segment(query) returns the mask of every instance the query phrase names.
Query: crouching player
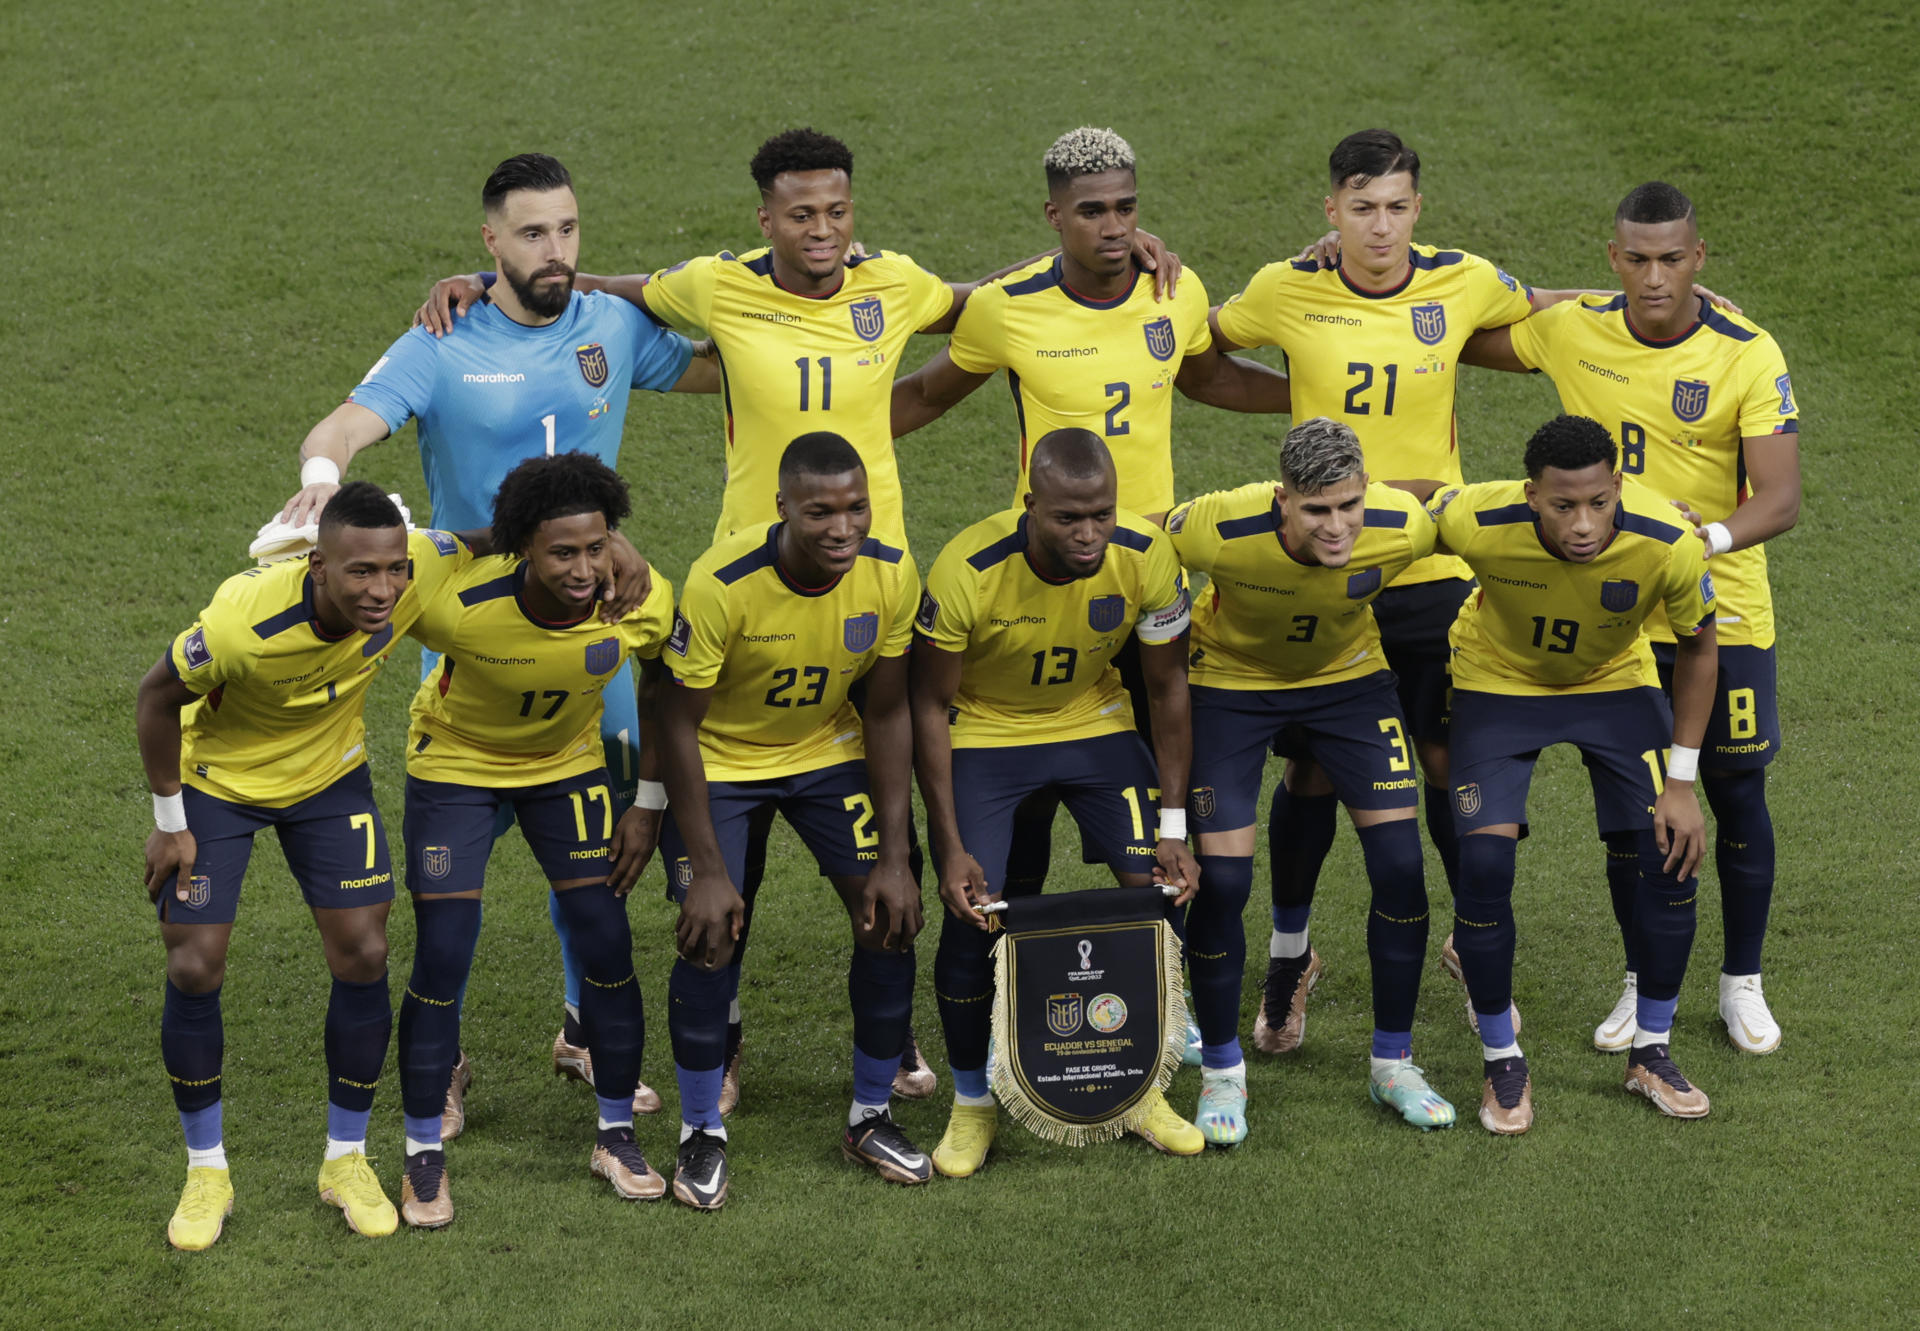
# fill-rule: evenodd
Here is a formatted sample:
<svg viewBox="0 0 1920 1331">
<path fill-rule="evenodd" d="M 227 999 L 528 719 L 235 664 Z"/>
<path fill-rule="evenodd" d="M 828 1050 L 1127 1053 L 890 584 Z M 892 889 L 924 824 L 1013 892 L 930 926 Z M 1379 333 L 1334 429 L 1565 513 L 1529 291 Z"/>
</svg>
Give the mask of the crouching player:
<svg viewBox="0 0 1920 1331">
<path fill-rule="evenodd" d="M 363 712 L 367 686 L 436 589 L 468 562 L 459 540 L 442 531 L 407 532 L 400 512 L 377 485 L 359 481 L 338 489 L 319 514 L 317 547 L 307 559 L 251 569 L 230 578 L 140 683 L 137 707 L 137 741 L 154 800 L 156 828 L 145 844 L 145 882 L 157 906 L 168 961 L 160 1045 L 188 1146 L 188 1178 L 167 1234 L 176 1249 L 204 1250 L 217 1240 L 234 1201 L 223 1141 L 221 986 L 239 896 L 256 833 L 272 827 L 315 920 L 333 982 L 325 1023 L 328 1094 L 326 1157 L 319 1174 L 319 1190 L 363 1236 L 390 1235 L 399 1223 L 364 1154 L 366 1129 L 391 1030 L 385 925 L 394 889 L 386 841 L 368 770 Z"/>
<path fill-rule="evenodd" d="M 1016 808 L 1036 791 L 1063 798 L 1084 836 L 1124 885 L 1145 886 L 1158 875 L 1191 899 L 1198 881 L 1178 801 L 1191 755 L 1183 644 L 1190 607 L 1177 559 L 1164 533 L 1146 519 L 1117 508 L 1116 468 L 1103 441 L 1087 429 L 1050 431 L 1034 448 L 1025 504 L 970 526 L 945 547 L 933 567 L 921 605 L 912 686 L 916 758 L 946 909 L 936 963 L 936 990 L 956 1089 L 954 1110 L 932 1164 L 948 1177 L 968 1177 L 981 1167 L 996 1134 L 997 1117 L 987 1080 L 991 987 L 986 917 L 976 909 L 1004 891 Z M 1205 1149 L 1199 1133 L 1154 1090 L 1149 1114 L 1136 1132 L 1160 1150 L 1190 1156 Z M 1149 698 L 1154 755 L 1140 737 L 1113 657 L 1136 635 Z M 1163 786 L 1174 794 L 1165 813 L 1157 809 Z"/>
<path fill-rule="evenodd" d="M 597 617 L 599 591 L 610 581 L 613 533 L 631 509 L 625 482 L 586 452 L 526 459 L 507 474 L 493 502 L 492 557 L 472 562 L 427 604 L 410 632 L 443 658 L 413 699 L 404 823 L 407 883 L 414 905 L 418 946 L 400 1012 L 399 1059 L 407 1141 L 401 1212 L 410 1226 L 439 1228 L 454 1217 L 445 1169 L 441 1113 L 459 1049 L 460 1005 L 480 930 L 482 889 L 499 813 L 510 808 L 549 881 L 582 968 L 581 1022 L 595 1071 L 600 1118 L 589 1167 L 626 1199 L 658 1200 L 666 1187 L 633 1140 L 633 1100 L 643 1048 L 643 1013 L 623 899 L 657 841 L 660 787 L 648 784 L 655 746 L 641 745 L 642 802 L 619 816 L 600 738 L 603 690 L 622 678 L 628 656 L 657 657 L 671 626 L 672 589 L 657 572 L 643 604 L 612 626 Z"/>
<path fill-rule="evenodd" d="M 757 810 L 776 807 L 806 843 L 848 910 L 855 946 L 847 980 L 853 1015 L 853 1101 L 841 1142 L 844 1153 L 898 1184 L 924 1183 L 932 1167 L 890 1117 L 889 1098 L 907 1035 L 915 966 L 912 943 L 922 924 L 919 888 L 908 867 L 912 746 L 906 660 L 920 588 L 915 565 L 904 551 L 867 537 L 873 521 L 866 469 L 852 445 L 840 435 L 815 431 L 789 443 L 779 463 L 778 521 L 726 536 L 693 564 L 662 663 L 674 681 L 659 686 L 660 735 L 671 807 L 662 831 L 662 858 L 685 891 L 676 932 L 679 955 L 669 983 L 669 1020 L 683 1119 L 674 1183 L 674 1197 L 695 1209 L 717 1209 L 728 1196 L 727 1133 L 719 1110 L 732 993 L 728 967 L 748 904 L 741 895 L 750 820 Z M 848 694 L 857 684 L 865 689 L 864 708 L 857 712 Z"/>
<path fill-rule="evenodd" d="M 1705 1117 L 1709 1098 L 1682 1075 L 1669 1054 L 1670 1031 L 1695 929 L 1696 870 L 1704 841 L 1704 821 L 1694 789 L 1699 749 L 1711 711 L 1716 678 L 1715 597 L 1701 542 L 1653 491 L 1615 473 L 1617 449 L 1606 429 L 1590 417 L 1560 416 L 1540 428 L 1526 446 L 1524 482 L 1498 482 L 1445 490 L 1433 501 L 1440 545 L 1466 560 L 1481 582 L 1453 627 L 1453 799 L 1462 834 L 1454 936 L 1485 1054 L 1480 1122 L 1493 1134 L 1527 1132 L 1533 1118 L 1528 1070 L 1510 1016 L 1515 927 L 1511 903 L 1517 840 L 1526 833 L 1526 796 L 1540 750 L 1561 741 L 1579 748 L 1594 789 L 1598 829 L 1611 857 L 1633 856 L 1639 869 L 1630 925 L 1631 945 L 1640 965 L 1634 1037 L 1624 1087 L 1673 1117 Z M 1669 709 L 1643 622 L 1660 606 L 1678 639 Z"/>
<path fill-rule="evenodd" d="M 1323 768 L 1358 833 L 1372 890 L 1367 926 L 1374 1014 L 1369 1094 L 1423 1130 L 1452 1124 L 1455 1109 L 1430 1089 L 1412 1057 L 1411 1034 L 1430 923 L 1417 818 L 1419 780 L 1393 673 L 1386 666 L 1372 603 L 1402 570 L 1434 553 L 1434 525 L 1411 493 L 1368 481 L 1358 437 L 1345 425 L 1320 416 L 1293 427 L 1282 443 L 1279 484 L 1264 482 L 1202 496 L 1174 510 L 1168 528 L 1183 565 L 1212 578 L 1195 614 L 1191 668 L 1195 762 L 1190 795 L 1205 886 L 1188 915 L 1188 954 L 1202 1039 L 1203 1085 L 1197 1121 L 1210 1142 L 1228 1146 L 1247 1136 L 1245 1069 L 1237 1034 L 1246 945 L 1242 915 L 1251 887 L 1257 799 L 1268 745 Z M 1275 953 L 1255 1041 L 1271 1053 L 1299 1047 L 1314 959 L 1304 940 L 1310 897 L 1299 905 L 1297 955 Z M 1290 847 L 1269 844 L 1276 863 Z"/>
</svg>

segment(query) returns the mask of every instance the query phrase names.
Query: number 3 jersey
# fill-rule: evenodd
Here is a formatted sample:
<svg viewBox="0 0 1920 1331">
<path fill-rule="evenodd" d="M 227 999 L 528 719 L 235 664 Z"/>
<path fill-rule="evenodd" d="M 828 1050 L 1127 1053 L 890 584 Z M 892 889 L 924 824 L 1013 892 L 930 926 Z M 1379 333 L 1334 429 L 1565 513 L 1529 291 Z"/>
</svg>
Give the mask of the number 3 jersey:
<svg viewBox="0 0 1920 1331">
<path fill-rule="evenodd" d="M 851 569 L 823 587 L 807 587 L 792 579 L 778 561 L 781 522 L 727 536 L 702 555 L 690 570 L 662 659 L 680 685 L 711 690 L 707 713 L 698 733 L 707 779 L 749 782 L 794 774 L 864 757 L 860 719 L 848 697 L 851 686 L 881 658 L 903 656 L 909 649 L 921 585 L 913 559 L 900 548 L 866 539 Z"/>
<path fill-rule="evenodd" d="M 655 569 L 647 599 L 615 625 L 603 622 L 596 609 L 572 624 L 545 622 L 524 604 L 527 561 L 510 555 L 477 559 L 433 596 L 410 631 L 426 647 L 443 655 L 438 667 L 423 680 L 411 704 L 407 770 L 414 778 L 484 787 L 522 787 L 547 783 L 595 770 L 606 762 L 600 731 L 604 689 L 630 656 L 657 658 L 672 626 L 672 585 Z"/>
<path fill-rule="evenodd" d="M 962 654 L 961 678 L 951 714 L 953 747 L 999 747 L 1091 738 L 1134 729 L 1132 708 L 1111 658 L 1131 634 L 1152 645 L 1175 641 L 1188 626 L 1189 602 L 1177 556 L 1164 531 L 1122 509 L 1100 568 L 1091 577 L 1054 580 L 1031 563 L 1027 513 L 1015 508 L 966 528 L 946 546 L 931 569 L 916 626 L 936 648 Z"/>
<path fill-rule="evenodd" d="M 1628 478 L 1615 511 L 1612 537 L 1590 563 L 1573 563 L 1549 549 L 1521 482 L 1494 482 L 1443 491 L 1433 501 L 1440 545 L 1464 558 L 1482 584 L 1465 602 L 1450 634 L 1454 688 L 1492 693 L 1530 695 L 1598 692 L 1660 685 L 1643 622 L 1662 606 L 1670 622 L 1691 637 L 1713 619 L 1715 596 L 1701 541 L 1685 527 L 1660 515 L 1672 511 L 1658 496 Z"/>
<path fill-rule="evenodd" d="M 1316 260 L 1278 262 L 1264 267 L 1217 312 L 1221 333 L 1240 346 L 1276 345 L 1286 353 L 1295 422 L 1322 415 L 1349 425 L 1360 439 L 1370 476 L 1378 481 L 1428 479 L 1458 485 L 1462 480 L 1454 412 L 1460 349 L 1476 330 L 1516 323 L 1531 312 L 1530 289 L 1476 255 L 1417 244 L 1410 247 L 1408 277 L 1396 287 L 1376 293 L 1354 286 L 1338 268 L 1322 269 Z M 1436 558 L 1422 561 L 1399 579 L 1404 584 L 1467 576 L 1457 560 Z"/>
<path fill-rule="evenodd" d="M 1366 487 L 1364 520 L 1347 565 L 1336 569 L 1299 560 L 1284 544 L 1274 481 L 1201 496 L 1173 510 L 1168 531 L 1182 564 L 1192 572 L 1208 574 L 1212 586 L 1199 593 L 1194 619 L 1190 679 L 1193 684 L 1226 689 L 1265 690 L 1344 682 L 1387 669 L 1371 603 L 1399 574 L 1434 551 L 1435 524 L 1412 494 L 1376 482 Z"/>
</svg>

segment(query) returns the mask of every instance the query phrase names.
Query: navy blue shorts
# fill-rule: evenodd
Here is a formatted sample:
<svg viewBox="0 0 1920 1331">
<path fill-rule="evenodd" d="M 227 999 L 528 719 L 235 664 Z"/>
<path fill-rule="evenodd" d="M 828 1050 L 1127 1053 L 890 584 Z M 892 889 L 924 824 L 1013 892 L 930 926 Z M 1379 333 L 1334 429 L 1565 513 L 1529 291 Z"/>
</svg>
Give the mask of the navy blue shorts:
<svg viewBox="0 0 1920 1331">
<path fill-rule="evenodd" d="M 1505 822 L 1525 826 L 1528 786 L 1541 749 L 1560 742 L 1578 746 L 1593 788 L 1599 834 L 1649 829 L 1672 735 L 1671 709 L 1658 688 L 1645 687 L 1615 691 L 1551 696 L 1520 696 L 1456 690 L 1451 761 L 1456 827 L 1462 833 Z"/>
<path fill-rule="evenodd" d="M 1450 653 L 1448 634 L 1461 606 L 1477 585 L 1469 579 L 1449 579 L 1388 587 L 1372 602 L 1387 665 L 1394 673 L 1407 729 L 1416 740 L 1446 744 L 1449 735 Z"/>
<path fill-rule="evenodd" d="M 1775 649 L 1743 645 L 1725 645 L 1718 647 L 1718 671 L 1714 703 L 1702 746 L 1700 764 L 1703 769 L 1728 771 L 1755 770 L 1768 766 L 1781 749 L 1782 735 L 1777 708 L 1777 666 Z M 1676 648 L 1672 643 L 1652 643 L 1663 689 L 1671 700 Z"/>
<path fill-rule="evenodd" d="M 1160 794 L 1155 766 L 1140 734 L 1130 731 L 1092 738 L 1019 746 L 954 748 L 952 755 L 952 781 L 961 842 L 981 865 L 991 891 L 1002 891 L 1018 805 L 1037 790 L 1054 791 L 1076 819 L 1089 863 L 1105 863 L 1120 873 L 1150 873 L 1155 862 Z"/>
<path fill-rule="evenodd" d="M 1254 824 L 1264 760 L 1270 747 L 1288 757 L 1313 760 L 1327 772 L 1339 800 L 1353 810 L 1407 809 L 1417 804 L 1420 781 L 1392 673 L 1384 669 L 1360 679 L 1291 689 L 1243 690 L 1192 685 L 1193 764 L 1188 805 L 1197 833 L 1230 831 Z"/>
<path fill-rule="evenodd" d="M 156 904 L 162 922 L 180 924 L 225 924 L 234 922 L 255 833 L 271 826 L 276 830 L 286 862 L 308 905 L 317 909 L 345 909 L 391 902 L 396 892 L 382 819 L 374 801 L 369 770 L 364 763 L 323 790 L 289 806 L 274 808 L 226 801 L 186 784 L 182 791 L 187 821 L 198 847 L 185 903 L 175 897 L 173 876 L 164 883 Z"/>
<path fill-rule="evenodd" d="M 869 793 L 865 760 L 857 760 L 768 780 L 738 782 L 716 781 L 707 783 L 710 816 L 728 875 L 736 889 L 743 889 L 751 819 L 756 812 L 771 805 L 790 823 L 814 856 L 822 875 L 857 877 L 867 875 L 877 863 L 879 840 L 877 814 Z M 692 865 L 670 807 L 662 824 L 660 850 L 667 867 L 670 899 L 682 902 L 692 879 Z"/>
<path fill-rule="evenodd" d="M 527 787 L 493 788 L 407 777 L 403 829 L 406 857 L 406 880 L 409 891 L 423 896 L 480 890 L 503 810 L 513 815 L 549 882 L 603 877 L 609 872 L 611 834 L 619 813 L 604 768 L 560 780 Z"/>
</svg>

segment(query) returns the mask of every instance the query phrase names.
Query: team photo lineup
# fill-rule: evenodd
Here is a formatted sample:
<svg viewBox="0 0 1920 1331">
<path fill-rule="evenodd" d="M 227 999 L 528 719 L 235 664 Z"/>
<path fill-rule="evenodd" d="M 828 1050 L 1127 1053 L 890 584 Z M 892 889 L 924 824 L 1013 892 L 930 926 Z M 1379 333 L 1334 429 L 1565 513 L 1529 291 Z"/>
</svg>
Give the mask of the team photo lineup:
<svg viewBox="0 0 1920 1331">
<path fill-rule="evenodd" d="M 972 1177 L 994 1159 L 1012 1060 L 994 1012 L 1002 908 L 1064 885 L 1156 889 L 1184 971 L 1168 1001 L 1168 1047 L 1113 1127 L 1173 1157 L 1262 1147 L 1240 1024 L 1257 1060 L 1298 1054 L 1322 965 L 1309 920 L 1343 806 L 1362 851 L 1372 1035 L 1366 1066 L 1340 1067 L 1356 1105 L 1421 1131 L 1459 1127 L 1457 1104 L 1498 1137 L 1534 1127 L 1513 898 L 1536 760 L 1557 744 L 1578 750 L 1599 844 L 1565 872 L 1608 894 L 1619 944 L 1591 967 L 1625 979 L 1590 1039 L 1625 1064 L 1617 1083 L 1665 1117 L 1709 1116 L 1673 1034 L 1701 908 L 1720 912 L 1716 1036 L 1757 1057 L 1783 1041 L 1761 983 L 1776 860 L 1766 772 L 1782 745 L 1766 543 L 1800 518 L 1799 417 L 1785 356 L 1768 332 L 1698 280 L 1714 202 L 1649 179 L 1604 217 L 1614 289 L 1559 288 L 1421 239 L 1418 145 L 1362 128 L 1329 147 L 1324 225 L 1253 273 L 1197 273 L 1139 219 L 1150 169 L 1116 130 L 1081 126 L 1046 143 L 1031 184 L 1059 246 L 973 280 L 945 280 L 855 227 L 855 144 L 797 127 L 743 150 L 757 195 L 758 238 L 625 277 L 581 272 L 582 197 L 562 161 L 535 151 L 502 160 L 481 186 L 481 234 L 494 269 L 441 280 L 404 334 L 368 329 L 369 370 L 287 461 L 288 499 L 180 629 L 139 684 L 135 723 L 154 815 L 144 866 L 166 956 L 160 1050 L 189 1158 L 169 1243 L 209 1249 L 237 1205 L 223 1134 L 224 980 L 250 858 L 270 829 L 313 918 L 331 985 L 319 1047 L 328 1083 L 319 1192 L 360 1236 L 446 1226 L 474 1066 L 460 1037 L 494 843 L 517 828 L 548 884 L 563 1009 L 551 1066 L 591 1088 L 567 1134 L 614 1196 L 717 1211 L 729 1198 L 729 1121 L 771 1039 L 743 1059 L 742 973 L 782 964 L 748 946 L 777 814 L 845 906 L 851 1080 L 817 1078 L 811 1111 L 850 1164 L 901 1186 Z M 645 456 L 651 393 L 711 396 L 725 489 L 708 549 L 682 574 L 650 562 Z M 1465 367 L 1546 375 L 1559 402 L 1491 473 L 1465 476 L 1456 439 L 1456 387 Z M 944 415 L 1004 370 L 1004 485 L 984 493 L 904 486 L 895 450 L 940 451 Z M 1183 487 L 1174 394 L 1269 422 L 1280 446 L 1245 447 L 1234 488 Z M 1429 1080 L 1415 1052 L 1420 981 L 1436 972 L 1479 1040 L 1480 1077 Z M 362 723 L 369 688 L 406 637 L 422 654 L 404 738 Z M 352 475 L 355 454 L 415 425 L 425 491 L 400 496 Z M 391 1045 L 404 1123 L 404 1160 L 376 1171 L 366 1143 Z M 1121 1029 L 1127 1009 L 1088 996 L 1048 1014 L 1056 1035 Z M 937 1144 L 912 1140 L 890 1106 L 943 1093 L 953 1098 Z M 398 856 L 368 767 L 405 760 Z M 387 919 L 401 885 L 411 900 L 413 954 L 388 953 Z M 1249 970 L 1248 905 L 1271 895 L 1267 964 Z M 942 511 L 962 528 L 939 548 L 915 547 L 916 515 Z M 933 1011 L 914 1010 L 922 927 L 931 929 Z M 1075 872 L 1053 846 L 1064 803 L 1088 867 Z M 666 993 L 665 1041 L 646 1029 L 641 985 Z M 671 971 L 648 974 L 635 949 L 671 936 Z M 1197 1065 L 1198 1100 L 1172 1102 L 1168 1074 Z M 237 1204 L 252 1173 L 291 1166 L 243 1155 Z M 916 333 L 941 349 L 903 374 Z M 1006 1166 L 969 1186 L 1020 1190 Z"/>
</svg>

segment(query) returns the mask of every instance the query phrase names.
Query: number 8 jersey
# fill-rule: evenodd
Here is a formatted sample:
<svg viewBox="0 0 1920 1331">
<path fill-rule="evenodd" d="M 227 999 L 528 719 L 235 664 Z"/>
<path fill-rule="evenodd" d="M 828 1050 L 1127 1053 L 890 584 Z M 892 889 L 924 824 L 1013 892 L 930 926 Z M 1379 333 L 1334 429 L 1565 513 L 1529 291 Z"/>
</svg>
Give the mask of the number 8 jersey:
<svg viewBox="0 0 1920 1331">
<path fill-rule="evenodd" d="M 793 580 L 777 561 L 782 522 L 728 536 L 705 552 L 691 568 L 662 660 L 680 685 L 713 690 L 698 739 L 709 781 L 755 781 L 806 772 L 865 757 L 860 720 L 848 697 L 851 686 L 881 658 L 902 656 L 909 650 L 921 586 L 914 562 L 903 550 L 870 538 L 863 544 L 852 569 L 823 587 L 807 587 Z"/>
</svg>

